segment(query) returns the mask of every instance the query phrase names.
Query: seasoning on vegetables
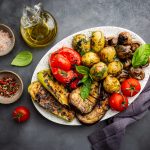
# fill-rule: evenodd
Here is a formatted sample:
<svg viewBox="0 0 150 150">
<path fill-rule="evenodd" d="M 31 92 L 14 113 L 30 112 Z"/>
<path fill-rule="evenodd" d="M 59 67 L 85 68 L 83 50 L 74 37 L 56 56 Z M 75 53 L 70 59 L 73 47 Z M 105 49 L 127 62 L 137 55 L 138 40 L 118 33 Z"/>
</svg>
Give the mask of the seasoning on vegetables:
<svg viewBox="0 0 150 150">
<path fill-rule="evenodd" d="M 4 78 L 0 79 L 0 96 L 9 97 L 11 97 L 15 95 L 19 88 L 19 84 L 17 83 L 15 78 L 7 77 L 2 77 Z"/>
<path fill-rule="evenodd" d="M 3 51 L 4 51 L 8 50 L 11 45 L 12 41 L 10 37 L 8 32 L 4 32 L 3 30 L 0 30 L 0 52 Z"/>
</svg>

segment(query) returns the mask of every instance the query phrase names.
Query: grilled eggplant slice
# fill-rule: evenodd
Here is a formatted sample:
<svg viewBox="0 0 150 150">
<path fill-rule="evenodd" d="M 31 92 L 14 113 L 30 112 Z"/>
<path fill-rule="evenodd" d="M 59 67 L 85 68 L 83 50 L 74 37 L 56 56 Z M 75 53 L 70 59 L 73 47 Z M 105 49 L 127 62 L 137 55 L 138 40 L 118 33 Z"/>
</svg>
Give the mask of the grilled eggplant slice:
<svg viewBox="0 0 150 150">
<path fill-rule="evenodd" d="M 98 82 L 94 82 L 93 84 L 92 82 L 90 94 L 87 99 L 83 100 L 80 95 L 80 87 L 72 91 L 69 96 L 69 103 L 79 110 L 82 113 L 90 113 L 88 112 L 92 111 L 93 107 L 96 105 L 97 99 L 99 95 L 98 92 L 99 94 L 99 86 Z"/>
<path fill-rule="evenodd" d="M 59 103 L 55 98 L 55 97 L 48 92 L 42 85 L 40 82 L 36 81 L 36 82 L 31 83 L 29 87 L 28 86 L 28 91 L 30 94 L 32 98 L 32 100 L 36 102 L 43 108 L 47 111 L 67 121 L 71 121 L 73 120 L 75 116 L 73 111 L 68 108 L 67 108 Z"/>
<path fill-rule="evenodd" d="M 99 91 L 100 83 L 98 82 L 94 81 L 91 86 L 90 96 L 94 97 L 96 100 L 99 96 L 100 92 Z"/>
<path fill-rule="evenodd" d="M 37 77 L 40 82 L 54 97 L 63 105 L 68 105 L 68 97 L 69 93 L 68 92 L 63 85 L 57 82 L 53 77 L 51 73 L 50 69 L 46 69 L 48 70 L 45 70 L 38 72 Z"/>
<path fill-rule="evenodd" d="M 108 106 L 108 98 L 104 99 L 106 100 L 100 101 L 100 103 L 95 106 L 95 107 L 90 113 L 86 114 L 82 115 L 84 114 L 77 114 L 77 119 L 78 117 L 79 121 L 85 124 L 91 124 L 95 123 L 101 119 L 105 114 L 107 111 L 109 107 Z"/>
</svg>

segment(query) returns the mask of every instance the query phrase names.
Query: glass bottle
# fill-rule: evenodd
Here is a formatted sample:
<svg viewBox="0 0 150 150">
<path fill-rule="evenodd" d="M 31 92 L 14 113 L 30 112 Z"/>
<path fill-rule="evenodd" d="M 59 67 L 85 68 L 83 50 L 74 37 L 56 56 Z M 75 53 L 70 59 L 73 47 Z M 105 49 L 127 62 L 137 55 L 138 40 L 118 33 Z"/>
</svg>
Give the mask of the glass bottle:
<svg viewBox="0 0 150 150">
<path fill-rule="evenodd" d="M 21 34 L 23 38 L 28 45 L 32 47 L 44 47 L 48 45 L 52 42 L 55 37 L 57 33 L 57 25 L 56 21 L 52 15 L 48 12 L 42 9 L 41 7 L 41 3 L 39 3 L 32 8 L 27 6 L 23 9 L 23 15 L 21 18 L 21 25 L 20 30 L 21 28 Z"/>
</svg>

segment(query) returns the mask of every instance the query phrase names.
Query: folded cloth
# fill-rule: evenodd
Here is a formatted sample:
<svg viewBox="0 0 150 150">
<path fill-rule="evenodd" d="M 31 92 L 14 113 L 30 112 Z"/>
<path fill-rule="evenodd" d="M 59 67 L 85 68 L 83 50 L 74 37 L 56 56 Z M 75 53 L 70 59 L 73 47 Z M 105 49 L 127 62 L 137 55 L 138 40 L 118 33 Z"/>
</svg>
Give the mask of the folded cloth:
<svg viewBox="0 0 150 150">
<path fill-rule="evenodd" d="M 124 136 L 126 127 L 130 124 L 140 119 L 148 112 L 148 108 L 150 107 L 150 79 L 149 79 L 146 85 L 146 86 L 142 92 L 138 97 L 128 108 L 128 109 L 121 113 L 120 113 L 111 119 L 111 123 L 102 129 L 99 129 L 93 133 L 88 137 L 93 149 L 94 150 L 117 150 L 119 149 L 122 138 Z"/>
</svg>

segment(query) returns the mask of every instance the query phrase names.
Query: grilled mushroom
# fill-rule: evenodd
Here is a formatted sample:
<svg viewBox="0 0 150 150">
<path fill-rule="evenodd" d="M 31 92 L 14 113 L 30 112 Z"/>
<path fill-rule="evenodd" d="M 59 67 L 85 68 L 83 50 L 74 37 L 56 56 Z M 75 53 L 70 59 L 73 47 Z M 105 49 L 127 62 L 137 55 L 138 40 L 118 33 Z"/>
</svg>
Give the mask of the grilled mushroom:
<svg viewBox="0 0 150 150">
<path fill-rule="evenodd" d="M 145 74 L 143 70 L 141 69 L 143 68 L 137 68 L 131 67 L 129 72 L 130 76 L 138 80 L 143 80 L 145 76 Z"/>
<path fill-rule="evenodd" d="M 118 57 L 118 58 L 123 59 L 131 58 L 132 54 L 131 47 L 130 45 L 126 46 L 122 45 L 118 45 L 117 47 L 116 45 L 116 50 Z"/>
<path fill-rule="evenodd" d="M 141 43 L 137 41 L 135 41 L 131 43 L 131 49 L 133 53 L 135 52 L 138 47 L 140 47 Z"/>
<path fill-rule="evenodd" d="M 127 70 L 122 70 L 121 74 L 117 76 L 117 78 L 120 82 L 121 83 L 129 77 L 129 74 Z"/>
<path fill-rule="evenodd" d="M 109 38 L 105 38 L 105 47 L 108 46 L 116 46 L 118 42 L 118 37 L 107 37 Z"/>
<path fill-rule="evenodd" d="M 132 62 L 131 59 L 128 59 L 124 61 L 123 64 L 123 68 L 125 69 L 129 69 L 129 67 L 130 67 Z"/>
<path fill-rule="evenodd" d="M 118 44 L 121 45 L 130 45 L 132 41 L 132 38 L 130 33 L 128 32 L 121 32 L 119 35 L 118 40 Z"/>
</svg>

